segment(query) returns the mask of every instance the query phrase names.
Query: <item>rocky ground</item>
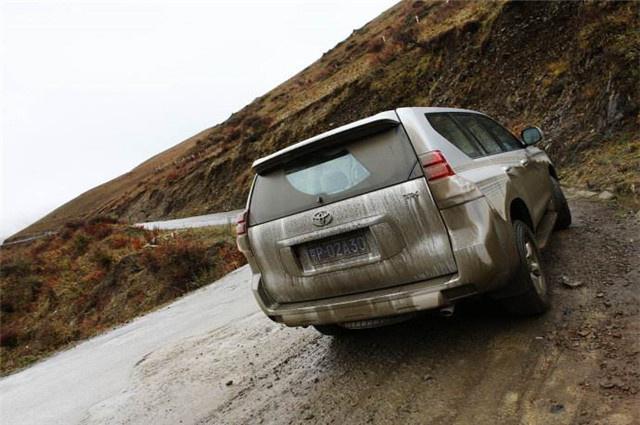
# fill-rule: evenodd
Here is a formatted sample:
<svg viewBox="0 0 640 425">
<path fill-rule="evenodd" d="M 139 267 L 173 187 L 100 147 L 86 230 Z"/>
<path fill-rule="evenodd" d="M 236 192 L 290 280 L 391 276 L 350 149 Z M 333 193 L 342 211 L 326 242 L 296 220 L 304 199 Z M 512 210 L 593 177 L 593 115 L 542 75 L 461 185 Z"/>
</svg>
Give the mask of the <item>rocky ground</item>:
<svg viewBox="0 0 640 425">
<path fill-rule="evenodd" d="M 139 359 L 122 394 L 103 401 L 86 414 L 82 423 L 186 423 L 209 424 L 265 423 L 488 424 L 610 424 L 627 425 L 640 423 L 640 341 L 639 337 L 640 233 L 637 218 L 598 200 L 587 200 L 573 192 L 574 226 L 554 235 L 544 255 L 554 297 L 552 310 L 538 319 L 516 319 L 498 313 L 483 301 L 461 306 L 452 318 L 427 316 L 401 324 L 338 338 L 321 336 L 312 329 L 291 329 L 270 322 L 256 310 L 206 334 L 187 339 L 168 341 L 166 346 Z M 245 291 L 246 303 L 253 302 Z"/>
</svg>

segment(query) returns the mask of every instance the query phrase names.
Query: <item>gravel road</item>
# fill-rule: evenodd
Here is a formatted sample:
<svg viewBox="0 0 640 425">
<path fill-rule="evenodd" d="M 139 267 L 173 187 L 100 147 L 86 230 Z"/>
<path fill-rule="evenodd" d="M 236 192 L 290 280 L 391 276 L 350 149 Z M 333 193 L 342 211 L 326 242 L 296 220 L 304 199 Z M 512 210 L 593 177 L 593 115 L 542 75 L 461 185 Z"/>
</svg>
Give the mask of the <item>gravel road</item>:
<svg viewBox="0 0 640 425">
<path fill-rule="evenodd" d="M 295 423 L 458 424 L 640 424 L 640 301 L 640 231 L 636 220 L 600 203 L 576 199 L 570 201 L 574 214 L 574 226 L 553 236 L 543 258 L 552 280 L 553 310 L 539 319 L 516 319 L 500 314 L 486 302 L 474 302 L 461 306 L 452 318 L 426 316 L 391 327 L 336 338 L 321 336 L 312 329 L 290 329 L 271 322 L 258 311 L 248 288 L 248 270 L 244 268 L 160 310 L 53 357 L 26 370 L 0 380 L 2 424 L 229 424 L 252 423 L 285 424 Z"/>
</svg>

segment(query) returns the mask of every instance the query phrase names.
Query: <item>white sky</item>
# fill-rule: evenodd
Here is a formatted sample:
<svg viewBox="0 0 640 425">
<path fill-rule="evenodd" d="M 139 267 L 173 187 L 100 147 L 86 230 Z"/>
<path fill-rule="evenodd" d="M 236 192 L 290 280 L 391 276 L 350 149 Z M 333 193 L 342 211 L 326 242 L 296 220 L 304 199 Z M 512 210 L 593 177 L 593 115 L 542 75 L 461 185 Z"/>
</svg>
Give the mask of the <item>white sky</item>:
<svg viewBox="0 0 640 425">
<path fill-rule="evenodd" d="M 202 130 L 224 120 L 231 114 L 304 68 L 360 27 L 394 4 L 394 0 L 332 1 L 89 1 L 41 1 L 2 1 L 0 11 L 0 63 L 2 75 L 0 90 L 1 171 L 0 238 L 8 236 L 86 190 L 128 171 L 144 160 Z"/>
</svg>

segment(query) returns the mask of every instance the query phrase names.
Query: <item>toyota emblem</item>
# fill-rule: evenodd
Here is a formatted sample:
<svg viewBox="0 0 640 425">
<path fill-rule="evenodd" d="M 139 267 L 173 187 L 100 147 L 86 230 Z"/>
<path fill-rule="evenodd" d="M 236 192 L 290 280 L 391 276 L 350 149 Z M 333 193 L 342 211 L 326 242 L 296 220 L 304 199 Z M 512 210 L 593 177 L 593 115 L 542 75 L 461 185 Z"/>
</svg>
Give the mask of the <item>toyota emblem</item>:
<svg viewBox="0 0 640 425">
<path fill-rule="evenodd" d="M 332 221 L 332 216 L 329 212 L 325 211 L 321 211 L 314 213 L 312 217 L 312 221 L 314 225 L 320 227 L 324 226 L 328 224 Z"/>
</svg>

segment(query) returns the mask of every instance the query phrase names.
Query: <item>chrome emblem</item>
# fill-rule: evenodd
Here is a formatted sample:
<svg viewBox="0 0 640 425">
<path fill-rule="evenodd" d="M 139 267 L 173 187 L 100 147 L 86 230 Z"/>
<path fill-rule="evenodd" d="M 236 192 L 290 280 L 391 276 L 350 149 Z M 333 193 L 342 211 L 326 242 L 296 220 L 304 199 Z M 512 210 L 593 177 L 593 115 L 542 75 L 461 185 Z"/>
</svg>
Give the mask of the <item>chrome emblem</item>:
<svg viewBox="0 0 640 425">
<path fill-rule="evenodd" d="M 328 224 L 332 221 L 332 216 L 329 212 L 325 211 L 321 211 L 314 213 L 312 217 L 312 221 L 314 225 L 320 227 L 324 226 Z"/>
</svg>

